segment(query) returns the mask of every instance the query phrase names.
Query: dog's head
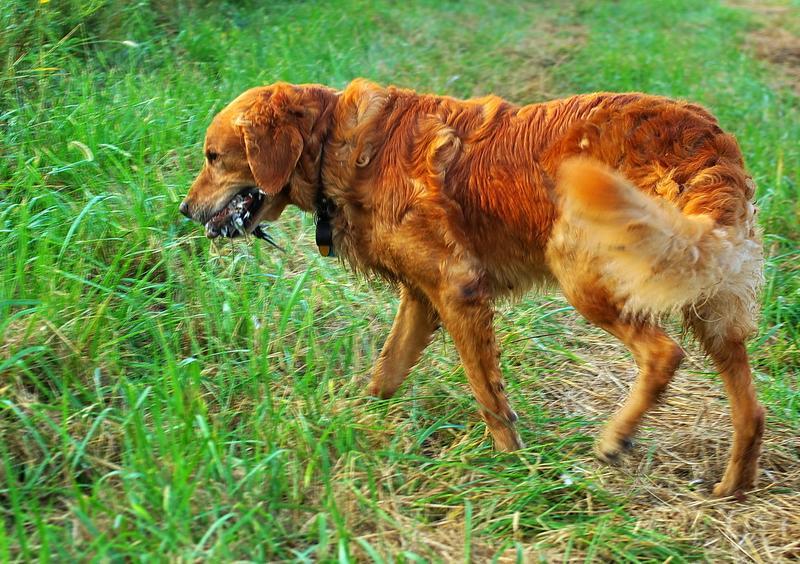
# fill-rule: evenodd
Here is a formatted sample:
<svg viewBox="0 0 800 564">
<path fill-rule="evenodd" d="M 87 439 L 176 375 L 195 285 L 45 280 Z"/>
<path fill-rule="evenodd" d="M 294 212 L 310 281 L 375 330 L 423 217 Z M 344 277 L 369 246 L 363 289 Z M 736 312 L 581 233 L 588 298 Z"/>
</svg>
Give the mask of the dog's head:
<svg viewBox="0 0 800 564">
<path fill-rule="evenodd" d="M 294 203 L 307 208 L 307 201 L 313 201 L 313 195 L 306 194 L 317 181 L 322 139 L 326 128 L 319 118 L 330 113 L 328 109 L 336 95 L 328 88 L 316 86 L 299 86 L 280 83 L 271 86 L 255 88 L 245 92 L 215 116 L 206 133 L 204 148 L 205 163 L 180 206 L 181 213 L 205 225 L 207 237 L 227 236 L 232 237 L 252 232 L 261 221 L 277 219 L 288 204 Z"/>
</svg>

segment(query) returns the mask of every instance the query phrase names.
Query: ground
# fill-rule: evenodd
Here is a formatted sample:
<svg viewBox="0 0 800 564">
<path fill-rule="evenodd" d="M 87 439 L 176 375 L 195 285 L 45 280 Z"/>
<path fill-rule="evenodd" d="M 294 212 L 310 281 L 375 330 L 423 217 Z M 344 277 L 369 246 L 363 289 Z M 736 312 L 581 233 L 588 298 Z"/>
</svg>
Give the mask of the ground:
<svg viewBox="0 0 800 564">
<path fill-rule="evenodd" d="M 41 2 L 12 1 L 0 22 L 0 187 L 0 326 L 0 559 L 104 560 L 499 561 L 780 561 L 800 558 L 800 350 L 800 265 L 798 45 L 800 14 L 797 2 L 577 2 L 393 2 L 354 0 L 261 3 Z M 287 253 L 257 243 L 211 243 L 176 210 L 201 162 L 202 133 L 215 112 L 246 87 L 280 80 L 343 85 L 356 76 L 461 97 L 494 93 L 523 104 L 578 92 L 639 90 L 702 102 L 738 138 L 755 181 L 767 259 L 761 328 L 749 344 L 760 397 L 769 413 L 758 486 L 744 501 L 711 499 L 708 494 L 726 461 L 730 432 L 727 402 L 718 378 L 689 336 L 681 338 L 689 357 L 660 405 L 647 419 L 630 456 L 613 468 L 594 460 L 591 444 L 601 424 L 624 397 L 635 370 L 621 344 L 583 321 L 557 293 L 539 293 L 500 307 L 497 323 L 503 369 L 527 449 L 507 456 L 493 452 L 447 335 L 439 336 L 394 400 L 367 399 L 362 387 L 390 325 L 397 301 L 390 287 L 352 275 L 337 262 L 316 256 L 312 218 L 293 211 L 271 230 Z"/>
</svg>

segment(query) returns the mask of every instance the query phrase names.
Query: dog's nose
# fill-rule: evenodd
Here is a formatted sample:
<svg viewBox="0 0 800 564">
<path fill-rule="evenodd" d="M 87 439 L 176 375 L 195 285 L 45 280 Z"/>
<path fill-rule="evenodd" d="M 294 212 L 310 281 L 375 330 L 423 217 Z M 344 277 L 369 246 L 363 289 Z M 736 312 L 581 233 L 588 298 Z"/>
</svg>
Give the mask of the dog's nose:
<svg viewBox="0 0 800 564">
<path fill-rule="evenodd" d="M 189 218 L 191 217 L 188 204 L 185 200 L 180 204 L 179 209 L 180 213 Z"/>
</svg>

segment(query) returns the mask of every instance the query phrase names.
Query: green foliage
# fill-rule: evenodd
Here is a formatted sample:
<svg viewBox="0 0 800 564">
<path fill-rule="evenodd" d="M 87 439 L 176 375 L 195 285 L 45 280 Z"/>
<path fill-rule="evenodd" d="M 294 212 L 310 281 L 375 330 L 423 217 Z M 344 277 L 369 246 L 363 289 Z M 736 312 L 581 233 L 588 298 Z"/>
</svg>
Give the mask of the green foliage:
<svg viewBox="0 0 800 564">
<path fill-rule="evenodd" d="M 505 368 L 529 449 L 516 456 L 494 456 L 473 411 L 452 346 L 444 338 L 431 349 L 401 396 L 387 403 L 364 399 L 358 377 L 367 373 L 392 320 L 394 299 L 383 286 L 360 280 L 315 254 L 310 218 L 290 212 L 275 230 L 287 253 L 279 256 L 257 243 L 212 245 L 175 212 L 200 163 L 202 135 L 212 115 L 246 86 L 280 80 L 343 85 L 355 75 L 460 96 L 495 92 L 520 102 L 577 91 L 638 89 L 691 98 L 707 104 L 739 137 L 758 185 L 769 260 L 762 332 L 752 345 L 762 392 L 774 417 L 796 427 L 800 418 L 797 384 L 800 313 L 797 195 L 800 128 L 795 97 L 770 87 L 768 71 L 736 48 L 750 20 L 729 8 L 689 2 L 585 3 L 574 12 L 534 3 L 342 1 L 332 2 L 219 3 L 97 0 L 40 3 L 6 0 L 0 17 L 0 229 L 0 396 L 0 559 L 155 559 L 350 560 L 369 557 L 413 561 L 443 558 L 434 542 L 449 542 L 477 561 L 533 547 L 537 554 L 622 560 L 684 560 L 702 556 L 702 539 L 672 539 L 670 523 L 655 531 L 635 521 L 627 499 L 604 489 L 589 452 L 598 421 L 553 410 L 546 402 L 553 375 L 580 364 L 563 301 L 531 297 L 501 320 Z"/>
</svg>

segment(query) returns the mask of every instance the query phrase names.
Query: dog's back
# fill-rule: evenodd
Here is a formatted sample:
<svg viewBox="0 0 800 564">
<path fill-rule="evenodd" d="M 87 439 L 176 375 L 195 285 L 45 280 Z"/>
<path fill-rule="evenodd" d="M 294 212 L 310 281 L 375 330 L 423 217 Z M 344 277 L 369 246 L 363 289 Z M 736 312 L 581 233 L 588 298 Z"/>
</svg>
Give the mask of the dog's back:
<svg viewBox="0 0 800 564">
<path fill-rule="evenodd" d="M 381 220 L 400 223 L 406 210 L 423 201 L 446 209 L 445 219 L 486 269 L 495 293 L 523 293 L 534 283 L 548 279 L 550 274 L 545 254 L 564 208 L 556 181 L 562 163 L 577 156 L 603 164 L 616 171 L 646 196 L 666 202 L 686 216 L 701 216 L 738 237 L 735 246 L 759 247 L 754 221 L 753 184 L 744 169 L 741 153 L 733 137 L 722 131 L 714 117 L 698 105 L 636 93 L 624 94 L 598 93 L 520 107 L 493 96 L 464 101 L 394 88 L 383 89 L 361 80 L 353 88 L 360 103 L 354 145 L 369 156 L 382 181 L 371 183 L 369 200 L 386 210 Z M 695 285 L 696 290 L 685 293 L 689 298 L 654 307 L 654 289 L 640 301 L 649 303 L 650 312 L 675 309 L 708 297 L 708 289 L 728 268 L 718 261 L 716 274 Z M 647 270 L 640 267 L 628 286 L 639 285 Z M 698 283 L 698 278 L 682 279 L 686 283 Z M 607 241 L 608 246 L 619 245 L 619 241 Z M 598 205 L 605 195 L 597 193 Z"/>
</svg>

